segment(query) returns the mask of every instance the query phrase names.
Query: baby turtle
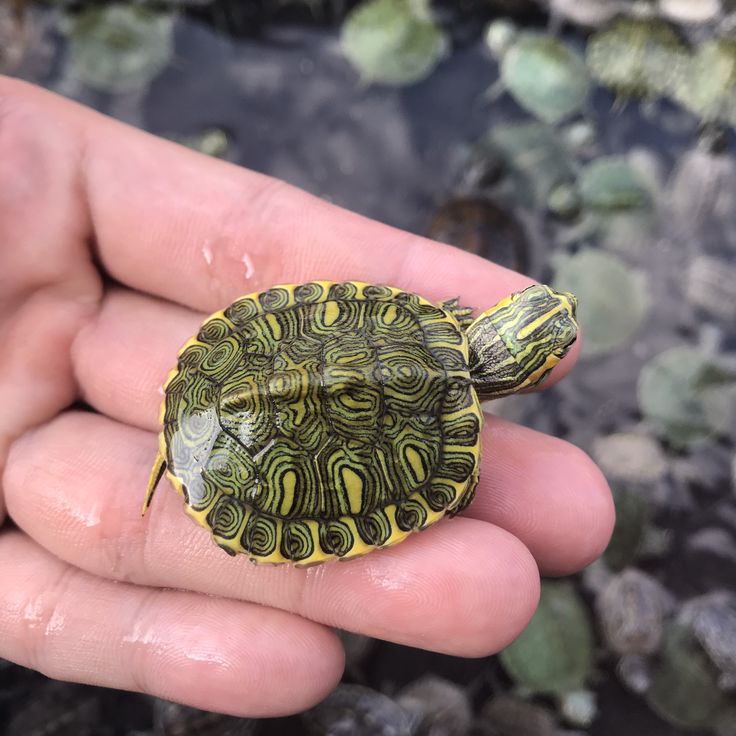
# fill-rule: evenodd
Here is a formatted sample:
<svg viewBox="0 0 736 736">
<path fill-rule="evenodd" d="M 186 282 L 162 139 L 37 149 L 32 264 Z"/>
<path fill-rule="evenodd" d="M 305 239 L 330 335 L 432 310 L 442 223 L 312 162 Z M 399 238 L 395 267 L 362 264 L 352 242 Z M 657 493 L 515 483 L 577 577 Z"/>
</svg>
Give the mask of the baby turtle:
<svg viewBox="0 0 736 736">
<path fill-rule="evenodd" d="M 350 281 L 343 283 L 319 282 L 283 286 L 242 297 L 204 322 L 197 336 L 185 344 L 164 387 L 159 448 L 149 484 L 144 514 L 163 472 L 186 501 L 185 509 L 228 554 L 245 553 L 256 563 L 313 565 L 334 558 L 350 558 L 397 543 L 448 514 L 455 515 L 470 503 L 478 480 L 482 416 L 480 402 L 539 384 L 571 347 L 577 333 L 575 297 L 537 284 L 506 298 L 474 320 L 456 299 L 437 304 L 396 288 Z"/>
</svg>

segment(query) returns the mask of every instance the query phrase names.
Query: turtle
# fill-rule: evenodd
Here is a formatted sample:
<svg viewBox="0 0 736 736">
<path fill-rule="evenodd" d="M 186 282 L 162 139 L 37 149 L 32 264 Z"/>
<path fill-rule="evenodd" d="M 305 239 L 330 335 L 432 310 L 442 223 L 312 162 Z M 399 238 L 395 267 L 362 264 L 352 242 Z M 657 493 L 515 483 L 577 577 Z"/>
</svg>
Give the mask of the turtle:
<svg viewBox="0 0 736 736">
<path fill-rule="evenodd" d="M 436 304 L 416 294 L 390 286 L 360 282 L 314 282 L 280 285 L 242 297 L 205 320 L 196 336 L 184 345 L 164 386 L 160 420 L 163 428 L 143 507 L 145 515 L 163 473 L 185 500 L 185 511 L 212 534 L 215 543 L 231 555 L 243 553 L 256 563 L 308 566 L 334 559 L 349 559 L 401 542 L 404 538 L 468 507 L 479 479 L 481 402 L 540 384 L 567 352 L 577 337 L 576 297 L 537 283 L 507 297 L 475 319 L 455 298 Z"/>
</svg>

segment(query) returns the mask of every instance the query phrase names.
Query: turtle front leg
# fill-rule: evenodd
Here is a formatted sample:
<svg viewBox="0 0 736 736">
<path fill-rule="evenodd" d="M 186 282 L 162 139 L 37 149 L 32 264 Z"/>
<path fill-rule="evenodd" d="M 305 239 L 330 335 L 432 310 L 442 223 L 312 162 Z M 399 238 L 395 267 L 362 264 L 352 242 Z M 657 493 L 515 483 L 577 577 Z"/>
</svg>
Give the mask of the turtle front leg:
<svg viewBox="0 0 736 736">
<path fill-rule="evenodd" d="M 453 298 L 440 303 L 440 307 L 450 313 L 457 321 L 463 329 L 466 329 L 473 321 L 472 313 L 474 309 L 461 306 L 458 298 Z"/>
</svg>

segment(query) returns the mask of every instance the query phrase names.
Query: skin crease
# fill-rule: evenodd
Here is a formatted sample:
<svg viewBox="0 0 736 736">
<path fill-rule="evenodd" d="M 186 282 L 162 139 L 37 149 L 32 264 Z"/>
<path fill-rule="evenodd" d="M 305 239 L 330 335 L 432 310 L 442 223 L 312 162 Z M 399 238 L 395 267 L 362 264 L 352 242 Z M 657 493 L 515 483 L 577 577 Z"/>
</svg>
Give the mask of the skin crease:
<svg viewBox="0 0 736 736">
<path fill-rule="evenodd" d="M 483 432 L 482 480 L 475 500 L 463 517 L 443 522 L 393 548 L 356 560 L 309 569 L 253 567 L 243 558 L 230 559 L 182 513 L 182 500 L 163 482 L 148 516 L 141 518 L 140 507 L 155 449 L 160 388 L 179 348 L 205 316 L 241 295 L 278 283 L 349 278 L 394 285 L 435 300 L 459 295 L 462 303 L 485 309 L 529 280 L 470 255 L 349 213 L 275 180 L 165 143 L 21 82 L 0 78 L 0 341 L 0 519 L 12 518 L 0 531 L 0 655 L 58 678 L 148 692 L 203 708 L 241 715 L 263 716 L 297 712 L 320 700 L 340 680 L 343 652 L 331 625 L 407 644 L 464 656 L 484 656 L 506 645 L 525 627 L 537 603 L 540 574 L 567 574 L 587 564 L 605 549 L 614 516 L 608 487 L 587 456 L 565 442 L 489 417 Z M 575 349 L 554 372 L 550 382 L 559 379 L 573 366 Z M 94 410 L 80 413 L 68 408 L 79 399 Z"/>
</svg>

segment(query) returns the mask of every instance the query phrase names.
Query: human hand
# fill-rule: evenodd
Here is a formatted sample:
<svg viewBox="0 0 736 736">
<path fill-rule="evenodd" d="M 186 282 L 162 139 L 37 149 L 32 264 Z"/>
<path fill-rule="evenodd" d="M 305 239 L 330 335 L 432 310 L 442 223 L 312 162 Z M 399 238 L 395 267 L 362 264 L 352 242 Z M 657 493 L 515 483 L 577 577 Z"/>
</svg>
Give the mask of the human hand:
<svg viewBox="0 0 736 736">
<path fill-rule="evenodd" d="M 614 519 L 609 491 L 600 473 L 583 453 L 567 443 L 489 416 L 483 435 L 482 477 L 475 500 L 463 515 L 415 535 L 398 546 L 352 561 L 306 569 L 257 567 L 225 554 L 183 514 L 181 497 L 161 487 L 152 513 L 141 519 L 140 508 L 157 445 L 159 389 L 180 347 L 206 315 L 241 295 L 283 282 L 356 279 L 394 285 L 436 300 L 460 295 L 461 302 L 485 309 L 529 280 L 465 253 L 354 215 L 277 181 L 164 142 L 20 82 L 0 78 L 0 478 L 0 522 L 10 515 L 0 535 L 0 656 L 59 678 L 146 692 L 209 710 L 266 717 L 302 710 L 325 696 L 341 677 L 344 654 L 331 626 L 414 646 L 467 657 L 488 655 L 509 643 L 531 619 L 539 592 L 539 574 L 567 574 L 591 562 L 606 545 Z M 552 382 L 570 369 L 573 351 L 553 373 Z M 81 399 L 95 411 L 72 408 Z"/>
</svg>

